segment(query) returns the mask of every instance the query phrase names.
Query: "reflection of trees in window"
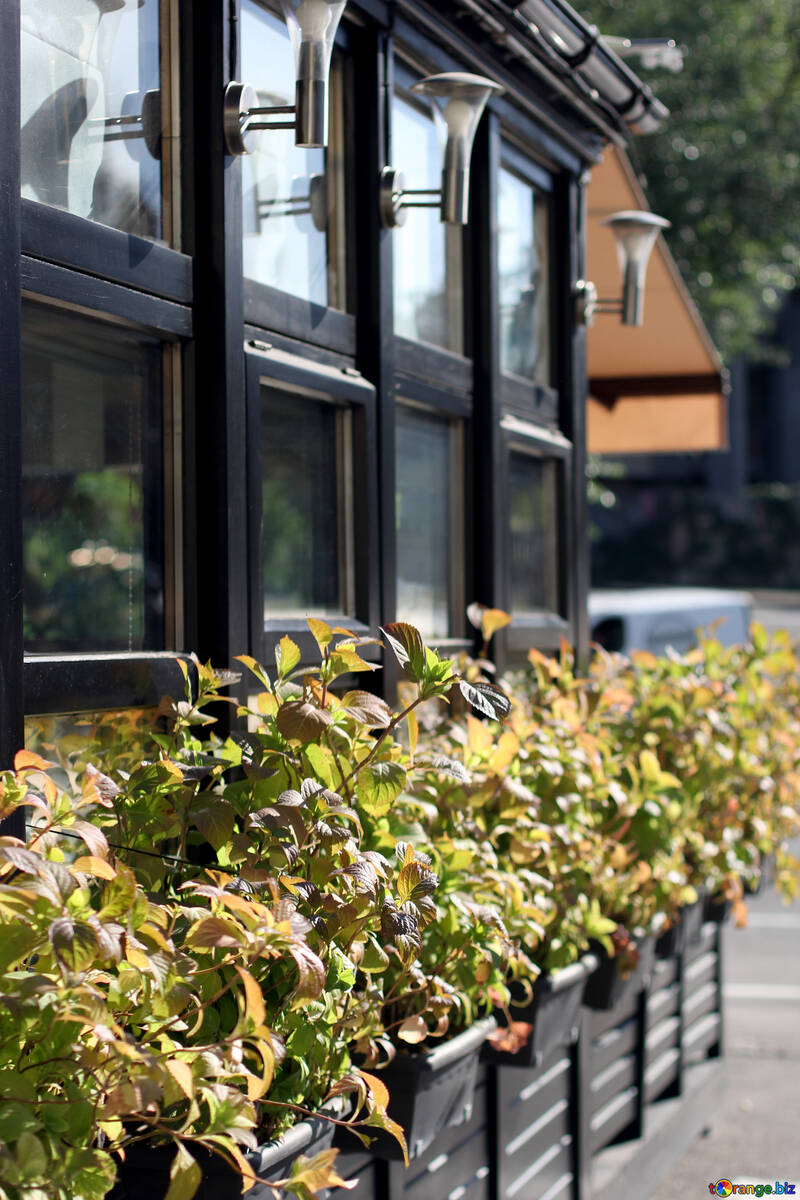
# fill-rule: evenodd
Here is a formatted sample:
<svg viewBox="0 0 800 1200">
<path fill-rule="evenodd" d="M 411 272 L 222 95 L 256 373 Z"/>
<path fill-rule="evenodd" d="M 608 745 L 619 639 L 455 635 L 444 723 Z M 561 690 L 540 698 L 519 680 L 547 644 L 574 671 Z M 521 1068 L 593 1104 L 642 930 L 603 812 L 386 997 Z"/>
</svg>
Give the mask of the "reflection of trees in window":
<svg viewBox="0 0 800 1200">
<path fill-rule="evenodd" d="M 25 643 L 28 651 L 157 648 L 162 645 L 163 571 L 161 552 L 161 492 L 160 351 L 157 347 L 65 314 L 26 305 L 23 323 L 23 534 Z"/>
</svg>

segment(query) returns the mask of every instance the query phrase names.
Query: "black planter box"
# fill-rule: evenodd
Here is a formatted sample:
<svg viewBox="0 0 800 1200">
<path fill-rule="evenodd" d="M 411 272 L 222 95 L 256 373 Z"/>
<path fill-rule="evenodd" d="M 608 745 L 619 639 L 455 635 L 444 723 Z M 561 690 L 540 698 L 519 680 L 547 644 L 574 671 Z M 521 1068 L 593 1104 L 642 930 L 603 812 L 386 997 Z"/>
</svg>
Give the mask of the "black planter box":
<svg viewBox="0 0 800 1200">
<path fill-rule="evenodd" d="M 462 1124 L 471 1118 L 481 1048 L 486 1038 L 496 1027 L 495 1017 L 488 1017 L 429 1051 L 416 1054 L 400 1054 L 386 1067 L 376 1073 L 386 1085 L 391 1095 L 387 1114 L 404 1129 L 410 1158 L 416 1158 L 423 1154 L 443 1128 Z M 384 1131 L 369 1129 L 369 1134 L 373 1139 L 368 1151 L 375 1157 L 392 1160 L 403 1159 L 399 1142 Z M 336 1132 L 336 1146 L 351 1152 L 355 1145 L 353 1136 L 343 1129 Z"/>
<path fill-rule="evenodd" d="M 671 926 L 658 936 L 655 945 L 655 954 L 658 959 L 665 959 L 675 957 L 682 948 L 684 936 L 684 925 L 680 916 Z"/>
<path fill-rule="evenodd" d="M 730 912 L 731 906 L 731 902 L 720 895 L 715 895 L 706 897 L 703 908 L 703 920 L 709 922 L 720 924 L 726 920 Z"/>
<path fill-rule="evenodd" d="M 301 1155 L 312 1156 L 332 1146 L 335 1126 L 321 1117 L 308 1119 L 291 1128 L 279 1141 L 264 1144 L 255 1151 L 246 1151 L 245 1158 L 259 1177 L 268 1180 L 284 1179 L 290 1174 L 293 1162 Z M 150 1146 L 145 1143 L 137 1143 L 127 1150 L 125 1161 L 118 1163 L 118 1180 L 106 1200 L 163 1200 L 169 1188 L 169 1173 L 176 1151 L 175 1146 Z M 220 1156 L 211 1152 L 199 1143 L 187 1146 L 202 1169 L 202 1182 L 193 1200 L 240 1200 L 242 1193 L 242 1177 Z M 248 1200 L 274 1200 L 275 1192 L 265 1184 L 257 1184 L 246 1193 Z"/>
<path fill-rule="evenodd" d="M 655 955 L 655 940 L 652 936 L 636 940 L 639 953 L 639 962 L 633 971 L 625 977 L 620 976 L 618 960 L 609 956 L 602 947 L 593 945 L 593 951 L 598 955 L 599 965 L 587 981 L 583 1002 L 586 1007 L 596 1010 L 608 1010 L 614 1008 L 632 993 L 640 991 L 647 981 L 652 971 Z"/>
<path fill-rule="evenodd" d="M 704 890 L 698 890 L 698 900 L 693 904 L 683 908 L 681 918 L 684 930 L 684 945 L 696 944 L 699 940 L 704 917 L 704 908 L 706 901 Z"/>
<path fill-rule="evenodd" d="M 587 978 L 598 964 L 594 955 L 588 957 L 550 975 L 539 975 L 533 986 L 533 996 L 527 1004 L 515 1004 L 513 1000 L 524 997 L 524 989 L 520 983 L 511 984 L 512 1000 L 509 1011 L 512 1020 L 533 1025 L 533 1029 L 525 1045 L 515 1053 L 496 1049 L 488 1041 L 484 1044 L 481 1054 L 482 1061 L 500 1065 L 523 1067 L 534 1067 L 539 1065 L 557 1049 L 572 1044 L 577 1040 L 583 996 Z M 498 1023 L 504 1023 L 506 1015 L 499 1010 L 497 1014 Z"/>
</svg>

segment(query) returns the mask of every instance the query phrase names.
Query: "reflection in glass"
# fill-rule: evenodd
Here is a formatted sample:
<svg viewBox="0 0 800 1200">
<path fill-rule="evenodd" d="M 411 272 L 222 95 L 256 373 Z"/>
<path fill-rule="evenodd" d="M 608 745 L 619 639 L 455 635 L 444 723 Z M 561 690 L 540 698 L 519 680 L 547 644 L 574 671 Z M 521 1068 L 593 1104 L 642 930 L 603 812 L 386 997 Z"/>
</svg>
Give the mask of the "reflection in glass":
<svg viewBox="0 0 800 1200">
<path fill-rule="evenodd" d="M 396 335 L 424 342 L 463 354 L 463 234 L 460 227 L 443 224 L 440 219 L 440 208 L 408 208 L 406 224 L 393 231 L 394 261 L 394 326 Z M 401 168 L 406 189 L 440 188 L 442 179 L 442 150 L 431 113 L 411 99 L 395 95 L 392 111 L 392 159 Z"/>
<path fill-rule="evenodd" d="M 130 233 L 158 239 L 162 236 L 161 168 L 158 158 L 161 126 L 159 24 L 159 0 L 21 0 L 21 151 L 22 195 Z"/>
<path fill-rule="evenodd" d="M 163 574 L 161 562 L 161 357 L 159 347 L 107 327 L 31 304 L 24 307 L 22 349 L 24 622 L 26 651 L 153 650 L 163 645 Z"/>
<path fill-rule="evenodd" d="M 262 483 L 264 606 L 265 619 L 343 614 L 350 611 L 350 595 L 348 493 L 344 475 L 349 466 L 349 414 L 332 403 L 262 390 Z"/>
<path fill-rule="evenodd" d="M 248 278 L 325 307 L 346 310 L 346 270 L 344 236 L 344 174 L 342 68 L 335 55 L 331 79 L 329 150 L 297 148 L 293 130 L 263 131 L 257 137 L 256 150 L 242 159 L 243 181 L 244 274 Z M 252 0 L 244 0 L 241 16 L 242 44 L 242 77 L 257 88 L 260 106 L 295 104 L 295 63 L 285 23 Z"/>
<path fill-rule="evenodd" d="M 548 214 L 546 199 L 532 186 L 508 170 L 501 168 L 499 178 L 499 230 L 498 251 L 501 343 L 500 348 L 501 369 L 546 386 L 550 385 Z"/>
<path fill-rule="evenodd" d="M 537 611 L 559 612 L 558 549 L 558 469 L 556 461 L 511 451 L 509 466 L 510 578 L 511 612 L 518 613 Z"/>
<path fill-rule="evenodd" d="M 447 637 L 450 633 L 450 615 L 453 607 L 451 558 L 455 550 L 452 453 L 451 448 L 452 428 L 449 422 L 401 406 L 397 408 L 396 445 L 397 618 L 414 624 L 426 638 Z"/>
<path fill-rule="evenodd" d="M 157 754 L 152 738 L 153 731 L 163 729 L 163 720 L 155 709 L 129 709 L 120 711 L 90 712 L 51 716 L 26 716 L 24 731 L 25 748 L 39 754 L 50 761 L 62 763 L 95 762 L 101 757 L 111 758 L 118 769 L 133 771 L 145 759 Z"/>
</svg>

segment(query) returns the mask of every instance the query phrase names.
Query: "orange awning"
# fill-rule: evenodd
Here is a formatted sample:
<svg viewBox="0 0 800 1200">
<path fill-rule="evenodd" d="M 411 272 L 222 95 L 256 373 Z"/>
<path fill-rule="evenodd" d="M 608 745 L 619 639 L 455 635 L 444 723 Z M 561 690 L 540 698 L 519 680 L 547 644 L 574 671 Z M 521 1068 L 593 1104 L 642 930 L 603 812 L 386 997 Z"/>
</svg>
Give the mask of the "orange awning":
<svg viewBox="0 0 800 1200">
<path fill-rule="evenodd" d="M 616 315 L 598 315 L 588 333 L 589 397 L 587 415 L 589 453 L 620 454 L 713 451 L 727 448 L 727 390 L 723 366 L 662 237 L 658 238 L 648 266 L 643 327 L 623 326 Z M 608 147 L 600 165 L 593 168 L 588 193 L 588 251 L 587 278 L 595 282 L 601 299 L 615 299 L 621 295 L 621 278 L 613 233 L 600 223 L 614 211 L 649 208 L 627 157 L 618 148 Z"/>
</svg>

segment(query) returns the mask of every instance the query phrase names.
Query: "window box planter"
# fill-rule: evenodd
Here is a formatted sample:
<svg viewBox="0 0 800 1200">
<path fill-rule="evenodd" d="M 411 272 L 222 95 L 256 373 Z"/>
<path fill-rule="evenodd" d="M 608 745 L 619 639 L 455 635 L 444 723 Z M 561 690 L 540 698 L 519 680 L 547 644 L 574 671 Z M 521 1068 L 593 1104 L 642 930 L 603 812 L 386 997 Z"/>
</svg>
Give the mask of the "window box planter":
<svg viewBox="0 0 800 1200">
<path fill-rule="evenodd" d="M 291 1171 L 293 1162 L 301 1155 L 313 1156 L 332 1145 L 336 1126 L 320 1117 L 306 1119 L 289 1129 L 279 1140 L 266 1143 L 254 1151 L 246 1152 L 245 1157 L 258 1176 L 268 1180 L 284 1179 Z M 154 1146 L 138 1142 L 127 1151 L 124 1163 L 118 1163 L 118 1179 L 107 1200 L 163 1200 L 169 1188 L 169 1172 L 175 1153 L 175 1146 Z M 199 1145 L 191 1150 L 203 1171 L 203 1178 L 194 1200 L 241 1200 L 242 1179 L 223 1158 Z M 249 1200 L 274 1200 L 275 1192 L 265 1184 L 256 1184 L 247 1194 Z M 331 1106 L 331 1115 L 342 1116 L 346 1107 Z"/>
<path fill-rule="evenodd" d="M 390 1091 L 388 1115 L 405 1130 L 410 1159 L 421 1157 L 444 1127 L 460 1125 L 470 1119 L 482 1045 L 497 1024 L 493 1016 L 477 1022 L 465 1031 L 427 1051 L 414 1054 L 400 1054 L 385 1068 L 377 1073 Z M 392 1160 L 402 1159 L 402 1152 L 397 1140 L 380 1130 L 370 1130 L 370 1136 L 375 1136 L 368 1150 L 375 1157 Z M 344 1129 L 337 1131 L 336 1142 L 344 1150 L 353 1151 L 353 1138 Z"/>
<path fill-rule="evenodd" d="M 698 900 L 693 904 L 683 908 L 681 918 L 684 929 L 684 945 L 696 944 L 699 939 L 704 917 L 704 910 L 706 899 L 705 891 L 698 888 Z"/>
<path fill-rule="evenodd" d="M 599 960 L 599 965 L 587 982 L 583 1001 L 585 1006 L 592 1009 L 605 1011 L 614 1008 L 632 993 L 637 992 L 645 985 L 651 973 L 655 956 L 655 937 L 644 937 L 637 940 L 637 947 L 639 954 L 639 962 L 632 972 L 625 976 L 620 975 L 618 960 L 609 956 L 603 948 L 594 944 L 592 947 Z"/>
<path fill-rule="evenodd" d="M 512 1020 L 532 1025 L 533 1029 L 525 1045 L 515 1053 L 496 1049 L 488 1042 L 484 1044 L 481 1055 L 483 1061 L 498 1065 L 524 1067 L 528 1068 L 538 1066 L 557 1049 L 574 1044 L 579 1033 L 582 1002 L 587 978 L 597 968 L 598 960 L 592 954 L 551 975 L 542 974 L 534 982 L 532 999 L 525 1005 L 515 1005 L 514 1000 L 524 997 L 524 988 L 518 983 L 511 984 L 512 1002 L 509 1010 Z M 498 1014 L 498 1023 L 504 1020 L 504 1015 Z"/>
<path fill-rule="evenodd" d="M 680 952 L 684 938 L 684 925 L 682 916 L 679 916 L 673 924 L 658 936 L 655 945 L 655 954 L 658 959 L 668 959 L 674 957 Z"/>
<path fill-rule="evenodd" d="M 718 894 L 705 897 L 702 913 L 703 921 L 721 924 L 727 919 L 731 908 L 731 901 Z"/>
</svg>

